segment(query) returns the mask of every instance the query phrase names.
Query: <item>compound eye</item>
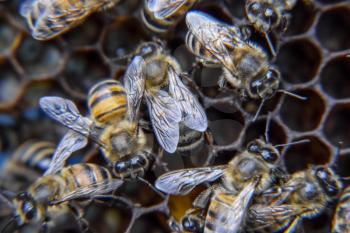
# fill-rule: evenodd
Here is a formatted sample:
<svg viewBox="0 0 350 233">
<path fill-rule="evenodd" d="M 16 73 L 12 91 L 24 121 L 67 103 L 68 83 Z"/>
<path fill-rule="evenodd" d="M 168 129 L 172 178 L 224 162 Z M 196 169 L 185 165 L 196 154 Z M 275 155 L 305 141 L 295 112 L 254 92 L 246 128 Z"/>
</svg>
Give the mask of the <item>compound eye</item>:
<svg viewBox="0 0 350 233">
<path fill-rule="evenodd" d="M 26 218 L 29 220 L 33 218 L 34 218 L 36 211 L 35 207 L 34 206 L 31 202 L 24 202 L 23 205 L 22 210 L 23 208 L 23 213 L 25 213 Z"/>
<path fill-rule="evenodd" d="M 270 163 L 273 163 L 277 161 L 279 157 L 277 153 L 269 149 L 263 149 L 261 152 L 261 154 L 264 160 Z"/>
<path fill-rule="evenodd" d="M 340 192 L 340 188 L 335 179 L 329 171 L 323 168 L 318 168 L 316 171 L 316 175 L 319 181 L 322 188 L 326 193 L 328 196 L 333 197 L 339 194 Z"/>
<path fill-rule="evenodd" d="M 248 144 L 247 148 L 248 152 L 257 154 L 258 153 L 260 152 L 260 149 L 259 145 L 254 142 L 252 142 Z"/>
</svg>

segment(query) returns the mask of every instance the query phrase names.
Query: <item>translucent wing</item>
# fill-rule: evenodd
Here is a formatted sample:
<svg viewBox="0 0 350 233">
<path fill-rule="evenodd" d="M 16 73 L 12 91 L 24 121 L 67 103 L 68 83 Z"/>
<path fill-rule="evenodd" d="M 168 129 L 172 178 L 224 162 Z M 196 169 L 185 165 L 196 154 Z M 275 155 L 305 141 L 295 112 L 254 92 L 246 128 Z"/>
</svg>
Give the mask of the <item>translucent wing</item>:
<svg viewBox="0 0 350 233">
<path fill-rule="evenodd" d="M 170 65 L 168 70 L 169 80 L 169 90 L 171 95 L 179 104 L 180 108 L 182 112 L 183 121 L 186 126 L 192 129 L 203 132 L 207 129 L 208 124 L 206 115 L 202 107 L 196 98 L 184 84 L 183 84 L 178 75 Z"/>
<path fill-rule="evenodd" d="M 54 201 L 53 200 L 52 204 L 58 204 L 62 202 L 69 201 L 74 199 L 83 198 L 91 198 L 97 195 L 100 195 L 105 194 L 117 189 L 117 188 L 123 184 L 123 181 L 118 179 L 108 179 L 110 180 L 105 180 L 101 182 L 97 182 L 90 185 L 80 187 L 75 189 L 74 191 L 66 193 L 63 194 Z"/>
<path fill-rule="evenodd" d="M 77 25 L 90 14 L 102 8 L 103 6 L 108 4 L 108 1 L 103 0 L 101 1 L 84 1 L 86 2 L 78 1 L 57 1 L 45 0 L 41 1 L 37 0 L 29 0 L 28 4 L 25 2 L 22 6 L 20 11 L 23 16 L 26 17 L 33 37 L 39 40 L 47 40 L 59 35 L 64 32 Z"/>
<path fill-rule="evenodd" d="M 244 188 L 239 194 L 238 196 L 227 195 L 221 193 L 217 194 L 218 198 L 222 197 L 223 200 L 230 198 L 234 199 L 229 207 L 226 203 L 216 202 L 211 201 L 207 215 L 204 233 L 216 232 L 235 233 L 241 232 L 245 222 L 246 216 L 248 212 L 248 208 L 253 197 L 256 185 L 256 182 L 252 182 Z M 210 214 L 212 213 L 211 209 L 215 211 L 216 216 L 214 217 Z M 210 227 L 207 226 L 210 224 Z"/>
<path fill-rule="evenodd" d="M 136 120 L 137 115 L 140 104 L 144 93 L 145 83 L 145 78 L 143 73 L 145 65 L 145 62 L 141 56 L 135 56 L 128 67 L 124 76 L 124 88 L 126 89 L 128 100 L 128 114 L 131 121 Z"/>
<path fill-rule="evenodd" d="M 92 125 L 92 121 L 87 118 L 82 116 L 74 103 L 70 100 L 59 97 L 42 97 L 39 102 L 41 109 L 52 118 L 57 121 L 69 128 L 82 134 L 85 136 L 89 136 L 90 132 L 90 126 Z"/>
<path fill-rule="evenodd" d="M 255 204 L 255 205 L 250 206 L 248 216 L 248 222 L 252 224 L 247 224 L 247 228 L 251 230 L 256 230 L 268 227 L 279 222 L 282 222 L 296 216 L 296 215 L 301 213 L 301 211 L 298 211 L 298 207 L 297 206 L 287 205 L 275 205 L 267 206 L 259 204 Z"/>
<path fill-rule="evenodd" d="M 49 167 L 44 174 L 44 176 L 47 175 L 53 174 L 57 172 L 63 168 L 65 164 L 65 162 L 72 154 L 74 152 L 86 146 L 88 141 L 86 137 L 72 130 L 69 130 L 64 136 L 60 142 L 56 150 L 50 163 Z"/>
<path fill-rule="evenodd" d="M 231 26 L 217 20 L 209 15 L 202 12 L 196 11 L 192 11 L 186 14 L 186 22 L 188 27 L 190 31 L 193 35 L 198 41 L 203 46 L 220 61 L 224 66 L 230 70 L 235 66 L 233 62 L 232 58 L 230 54 L 230 50 L 238 46 L 242 46 L 244 42 L 240 38 L 240 33 L 238 28 Z"/>
<path fill-rule="evenodd" d="M 159 19 L 165 19 L 171 16 L 175 13 L 184 5 L 189 1 L 187 0 L 148 0 L 146 4 L 149 11 L 153 12 L 154 16 Z"/>
<path fill-rule="evenodd" d="M 157 179 L 155 184 L 156 188 L 166 193 L 171 194 L 180 195 L 178 194 L 184 195 L 190 192 L 193 188 L 202 183 L 209 181 L 213 181 L 221 177 L 224 173 L 226 166 L 217 166 L 213 167 L 207 167 L 199 168 L 183 169 L 169 172 L 164 174 Z"/>
<path fill-rule="evenodd" d="M 177 146 L 179 138 L 179 124 L 178 124 L 181 120 L 181 110 L 177 103 L 167 92 L 160 90 L 153 93 L 149 93 L 146 89 L 146 100 L 152 124 L 153 130 L 161 147 L 167 152 L 172 153 L 176 151 Z"/>
</svg>

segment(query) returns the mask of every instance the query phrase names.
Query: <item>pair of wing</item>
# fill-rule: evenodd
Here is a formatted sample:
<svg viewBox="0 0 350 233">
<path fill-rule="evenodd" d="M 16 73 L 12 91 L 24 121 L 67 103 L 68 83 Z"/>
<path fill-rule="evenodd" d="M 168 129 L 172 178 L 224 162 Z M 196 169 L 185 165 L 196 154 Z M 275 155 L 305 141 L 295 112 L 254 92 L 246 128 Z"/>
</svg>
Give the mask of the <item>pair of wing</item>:
<svg viewBox="0 0 350 233">
<path fill-rule="evenodd" d="M 42 110 L 53 119 L 57 121 L 65 126 L 70 129 L 64 136 L 61 140 L 59 144 L 56 149 L 49 167 L 44 175 L 48 175 L 55 174 L 64 167 L 66 161 L 72 154 L 74 152 L 85 147 L 87 144 L 87 138 L 91 138 L 100 145 L 103 146 L 104 145 L 98 138 L 95 134 L 94 125 L 92 121 L 88 118 L 81 115 L 75 104 L 70 100 L 59 97 L 42 97 L 39 102 L 39 104 Z"/>
<path fill-rule="evenodd" d="M 86 18 L 90 14 L 100 9 L 111 1 L 103 0 L 73 1 L 59 0 L 27 0 L 22 3 L 20 10 L 21 15 L 25 17 L 29 24 L 31 31 L 33 37 L 39 40 L 47 40 L 57 36 L 73 27 Z"/>
<path fill-rule="evenodd" d="M 208 51 L 222 64 L 228 69 L 231 70 L 235 68 L 234 62 L 229 51 L 239 46 L 243 46 L 245 43 L 241 38 L 241 34 L 239 28 L 231 26 L 219 21 L 211 16 L 205 13 L 197 11 L 190 11 L 186 16 L 186 24 L 189 29 L 188 33 L 192 34 L 201 45 Z"/>
<path fill-rule="evenodd" d="M 146 2 L 146 6 L 149 11 L 152 12 L 155 17 L 155 18 L 163 20 L 168 18 L 175 14 L 178 10 L 190 1 L 193 1 L 191 0 L 147 0 Z"/>
<path fill-rule="evenodd" d="M 168 152 L 172 153 L 176 151 L 177 145 L 179 138 L 179 122 L 183 120 L 185 125 L 192 129 L 200 131 L 205 131 L 207 127 L 207 119 L 204 111 L 198 101 L 181 81 L 178 75 L 171 66 L 168 67 L 169 85 L 169 93 L 162 90 L 155 91 L 149 90 L 145 90 L 145 77 L 144 73 L 146 66 L 144 59 L 140 56 L 135 56 L 128 67 L 126 74 L 124 77 L 124 86 L 128 94 L 129 108 L 138 110 L 141 101 L 144 95 L 145 96 L 154 132 L 161 147 Z"/>
</svg>

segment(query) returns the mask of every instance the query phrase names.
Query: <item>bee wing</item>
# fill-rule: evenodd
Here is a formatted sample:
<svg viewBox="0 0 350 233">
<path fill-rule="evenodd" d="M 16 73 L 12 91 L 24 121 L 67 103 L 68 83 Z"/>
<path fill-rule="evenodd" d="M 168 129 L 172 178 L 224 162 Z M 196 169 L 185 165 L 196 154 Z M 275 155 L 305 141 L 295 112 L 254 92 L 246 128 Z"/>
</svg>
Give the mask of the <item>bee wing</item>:
<svg viewBox="0 0 350 233">
<path fill-rule="evenodd" d="M 213 167 L 193 168 L 187 169 L 183 169 L 169 172 L 164 174 L 157 179 L 155 183 L 155 187 L 163 192 L 170 194 L 179 195 L 179 194 L 184 195 L 190 192 L 193 188 L 202 183 L 205 182 L 213 181 L 221 177 L 225 173 L 226 166 L 217 166 Z"/>
<path fill-rule="evenodd" d="M 169 66 L 168 70 L 169 80 L 169 90 L 173 98 L 178 102 L 183 115 L 183 120 L 185 125 L 190 128 L 199 131 L 204 132 L 207 128 L 208 124 L 206 115 L 202 107 L 196 98 L 184 84 L 183 84 L 178 75 L 173 68 L 174 67 Z"/>
<path fill-rule="evenodd" d="M 64 193 L 54 201 L 52 203 L 53 205 L 79 198 L 91 198 L 98 195 L 102 195 L 110 192 L 115 190 L 123 184 L 123 181 L 118 179 L 108 179 L 110 180 L 106 180 L 99 182 L 94 183 L 90 185 L 82 186 L 78 188 L 77 188 L 73 191 L 66 193 Z"/>
<path fill-rule="evenodd" d="M 181 120 L 181 110 L 177 103 L 167 92 L 160 90 L 150 93 L 146 89 L 146 100 L 152 124 L 153 130 L 161 147 L 167 152 L 172 153 L 176 151 L 177 146 L 179 138 L 179 124 L 178 124 Z"/>
<path fill-rule="evenodd" d="M 56 149 L 52 159 L 50 163 L 49 167 L 44 174 L 44 176 L 52 174 L 54 174 L 60 170 L 62 169 L 65 164 L 65 162 L 72 154 L 74 152 L 85 147 L 86 146 L 88 142 L 86 137 L 72 130 L 69 130 L 64 136 Z"/>
<path fill-rule="evenodd" d="M 101 8 L 107 1 L 87 1 L 86 0 L 84 4 L 78 0 L 74 3 L 63 1 L 50 1 L 28 0 L 28 2 L 23 3 L 20 10 L 22 16 L 27 17 L 31 20 L 28 21 L 33 37 L 39 40 L 46 40 L 54 37 L 60 34 L 75 25 L 90 14 L 95 11 Z M 37 15 L 37 17 L 33 19 L 32 15 Z"/>
<path fill-rule="evenodd" d="M 165 19 L 171 16 L 181 8 L 189 0 L 148 0 L 146 4 L 147 4 L 147 8 L 152 12 L 157 19 Z"/>
<path fill-rule="evenodd" d="M 219 232 L 236 233 L 241 232 L 243 225 L 247 215 L 249 206 L 254 194 L 255 189 L 257 182 L 252 182 L 246 186 L 238 195 L 239 196 L 234 197 L 234 200 L 229 207 L 227 205 L 219 204 L 213 208 L 212 206 L 209 206 L 209 210 L 206 217 L 206 226 L 209 222 L 214 228 L 211 232 Z M 210 211 L 211 207 L 212 209 L 216 208 L 216 215 L 214 218 L 211 214 L 212 212 Z M 205 227 L 204 233 L 209 232 Z M 225 194 L 219 193 L 218 195 L 227 195 Z M 211 205 L 217 203 L 211 202 Z M 221 220 L 225 219 L 225 221 Z"/>
<path fill-rule="evenodd" d="M 239 30 L 232 26 L 230 26 L 202 12 L 196 11 L 192 11 L 186 14 L 186 22 L 188 27 L 190 31 L 200 44 L 205 48 L 212 54 L 227 68 L 234 67 L 234 64 L 229 49 L 234 49 L 235 47 L 243 44 L 243 42 L 240 38 Z"/>
<path fill-rule="evenodd" d="M 145 79 L 143 71 L 144 71 L 145 63 L 144 59 L 140 56 L 135 56 L 128 67 L 124 76 L 124 87 L 126 90 L 127 95 L 128 99 L 128 113 L 130 120 L 136 120 L 136 119 L 141 101 L 144 93 L 145 83 Z"/>
<path fill-rule="evenodd" d="M 249 209 L 248 218 L 248 222 L 250 222 L 253 224 L 246 226 L 251 230 L 256 230 L 268 227 L 272 225 L 276 224 L 276 222 L 282 222 L 286 220 L 296 216 L 299 212 L 297 208 L 297 207 L 290 205 L 267 205 L 267 206 L 259 204 L 254 204 L 256 205 L 252 205 Z"/>
</svg>

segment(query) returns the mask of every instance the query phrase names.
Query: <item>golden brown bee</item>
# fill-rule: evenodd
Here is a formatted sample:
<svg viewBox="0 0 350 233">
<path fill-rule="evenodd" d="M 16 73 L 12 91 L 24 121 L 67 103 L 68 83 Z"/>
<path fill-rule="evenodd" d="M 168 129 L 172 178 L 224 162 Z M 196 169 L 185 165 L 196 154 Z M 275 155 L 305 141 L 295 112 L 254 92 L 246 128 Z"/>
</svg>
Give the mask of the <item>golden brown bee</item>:
<svg viewBox="0 0 350 233">
<path fill-rule="evenodd" d="M 223 74 L 220 85 L 223 86 L 222 81 L 226 81 L 231 85 L 241 91 L 243 96 L 247 96 L 253 99 L 264 99 L 272 97 L 278 89 L 280 82 L 280 74 L 278 70 L 274 68 L 269 64 L 268 57 L 265 51 L 257 45 L 245 40 L 241 30 L 237 27 L 223 23 L 205 13 L 197 11 L 192 11 L 186 14 L 186 22 L 189 29 L 186 39 L 187 48 L 202 61 L 204 65 L 223 66 Z"/>
<path fill-rule="evenodd" d="M 91 14 L 101 10 L 110 8 L 119 2 L 119 0 L 76 0 L 72 1 L 60 0 L 25 0 L 21 7 L 20 12 L 22 16 L 26 18 L 33 37 L 38 40 L 49 40 L 65 32 L 82 23 Z"/>
<path fill-rule="evenodd" d="M 341 197 L 339 198 L 337 206 L 334 215 L 332 225 L 332 233 L 335 233 L 350 232 L 350 187 L 348 187 L 343 190 Z"/>
<path fill-rule="evenodd" d="M 99 83 L 92 87 L 88 96 L 88 104 L 91 114 L 90 118 L 82 116 L 72 101 L 58 97 L 45 97 L 41 98 L 40 103 L 41 108 L 51 117 L 71 129 L 69 136 L 61 141 L 62 148 L 67 148 L 71 153 L 59 153 L 59 158 L 54 159 L 58 165 L 50 167 L 56 170 L 62 166 L 62 162 L 74 151 L 86 145 L 86 137 L 90 138 L 99 145 L 107 161 L 117 177 L 126 177 L 142 175 L 149 166 L 152 159 L 150 152 L 146 151 L 146 138 L 141 128 L 139 127 L 137 118 L 139 106 L 142 96 L 136 95 L 133 90 L 126 88 L 117 81 L 111 80 L 107 80 Z M 135 57 L 129 66 L 125 74 L 126 79 L 134 79 L 143 72 L 142 68 L 139 64 L 139 59 Z"/>
<path fill-rule="evenodd" d="M 34 181 L 48 169 L 50 164 L 52 155 L 53 155 L 55 150 L 55 146 L 53 143 L 46 141 L 33 140 L 29 140 L 20 145 L 14 152 L 6 163 L 2 171 L 1 186 L 6 190 L 15 192 L 25 188 Z"/>
<path fill-rule="evenodd" d="M 341 192 L 342 186 L 340 179 L 329 166 L 313 166 L 305 170 L 292 174 L 290 179 L 286 183 L 279 187 L 274 187 L 269 190 L 265 191 L 263 195 L 267 195 L 267 200 L 264 207 L 257 205 L 251 213 L 253 217 L 249 226 L 255 226 L 258 230 L 263 228 L 269 232 L 275 232 L 283 230 L 286 232 L 299 232 L 298 229 L 303 218 L 311 218 L 317 216 L 323 212 L 329 204 L 337 198 Z M 275 213 L 273 209 L 281 209 L 282 211 Z"/>
<path fill-rule="evenodd" d="M 183 195 L 188 193 L 196 186 L 202 183 L 214 181 L 221 178 L 221 182 L 205 190 L 197 197 L 193 203 L 194 209 L 189 211 L 187 215 L 182 220 L 182 227 L 184 231 L 195 232 L 226 232 L 231 233 L 240 231 L 243 227 L 250 203 L 254 195 L 260 194 L 272 186 L 281 176 L 281 171 L 277 166 L 280 156 L 278 150 L 270 144 L 268 144 L 261 140 L 256 140 L 248 144 L 247 149 L 237 155 L 226 165 L 212 167 L 208 167 L 184 169 L 169 172 L 159 177 L 156 182 L 156 187 L 160 190 L 166 193 L 178 195 Z M 198 216 L 198 210 L 202 212 Z"/>
<path fill-rule="evenodd" d="M 191 9 L 194 5 L 201 0 L 174 0 L 176 1 L 170 0 L 144 0 L 144 8 L 141 13 L 142 20 L 147 28 L 154 32 L 159 33 L 164 33 L 173 27 L 183 18 L 187 11 Z"/>
<path fill-rule="evenodd" d="M 48 221 L 48 217 L 63 214 L 62 212 L 69 212 L 72 207 L 69 205 L 70 201 L 80 199 L 90 199 L 110 192 L 117 189 L 123 182 L 120 180 L 112 178 L 112 176 L 108 170 L 101 166 L 85 163 L 87 164 L 77 164 L 66 167 L 54 174 L 51 174 L 41 177 L 26 190 L 28 191 L 19 193 L 12 201 L 12 206 L 14 217 L 20 227 L 25 224 L 43 224 L 44 228 Z M 79 221 L 82 216 L 81 216 L 77 216 Z"/>
<path fill-rule="evenodd" d="M 155 135 L 161 147 L 167 152 L 172 153 L 176 151 L 179 140 L 179 124 L 180 122 L 191 129 L 202 132 L 206 130 L 208 124 L 206 114 L 196 98 L 186 86 L 182 82 L 180 78 L 181 69 L 176 59 L 166 52 L 163 45 L 157 42 L 142 43 L 136 51 L 134 60 L 138 61 L 137 65 L 143 71 L 137 75 L 124 76 L 124 84 L 130 94 L 134 96 L 138 96 L 137 99 L 145 97 L 148 108 L 150 118 Z"/>
</svg>

